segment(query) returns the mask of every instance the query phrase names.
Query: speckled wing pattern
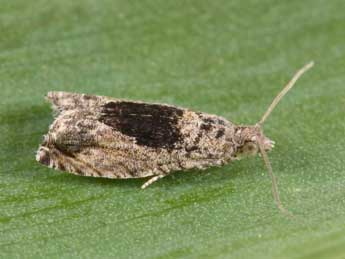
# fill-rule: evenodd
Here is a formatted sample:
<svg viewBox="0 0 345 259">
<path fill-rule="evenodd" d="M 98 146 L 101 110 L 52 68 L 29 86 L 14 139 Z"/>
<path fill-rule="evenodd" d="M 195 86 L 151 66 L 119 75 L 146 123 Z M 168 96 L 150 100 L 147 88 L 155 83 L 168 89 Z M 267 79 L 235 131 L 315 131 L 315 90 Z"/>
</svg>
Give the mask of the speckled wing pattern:
<svg viewBox="0 0 345 259">
<path fill-rule="evenodd" d="M 166 175 L 173 171 L 196 168 L 203 169 L 212 166 L 220 166 L 234 159 L 235 148 L 233 143 L 234 125 L 221 117 L 193 111 L 186 109 L 164 104 L 154 104 L 115 99 L 109 97 L 63 92 L 48 92 L 47 99 L 51 102 L 56 115 L 55 119 L 37 153 L 36 159 L 43 164 L 53 168 L 79 175 L 87 176 L 113 178 L 137 178 L 161 175 Z"/>
</svg>

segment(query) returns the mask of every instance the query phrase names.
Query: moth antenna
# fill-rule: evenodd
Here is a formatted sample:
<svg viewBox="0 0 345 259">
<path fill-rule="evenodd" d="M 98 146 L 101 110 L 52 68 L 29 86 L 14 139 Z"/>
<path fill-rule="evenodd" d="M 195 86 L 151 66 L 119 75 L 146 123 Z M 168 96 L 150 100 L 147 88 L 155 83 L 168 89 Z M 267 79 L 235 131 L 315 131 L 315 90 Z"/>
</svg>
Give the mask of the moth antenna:
<svg viewBox="0 0 345 259">
<path fill-rule="evenodd" d="M 272 167 L 267 154 L 264 148 L 264 144 L 261 136 L 258 136 L 258 142 L 260 151 L 265 165 L 268 171 L 269 176 L 271 177 L 272 183 L 272 194 L 274 198 L 276 204 L 280 211 L 286 215 L 290 218 L 293 218 L 293 215 L 282 205 L 279 194 L 278 189 L 276 178 L 273 173 Z"/>
<path fill-rule="evenodd" d="M 275 98 L 265 113 L 261 119 L 258 123 L 259 125 L 263 125 L 263 124 L 267 118 L 269 116 L 276 106 L 285 95 L 294 85 L 299 78 L 308 70 L 315 64 L 313 63 L 315 62 L 311 61 L 295 73 L 293 77 L 292 78 L 283 89 Z"/>
</svg>

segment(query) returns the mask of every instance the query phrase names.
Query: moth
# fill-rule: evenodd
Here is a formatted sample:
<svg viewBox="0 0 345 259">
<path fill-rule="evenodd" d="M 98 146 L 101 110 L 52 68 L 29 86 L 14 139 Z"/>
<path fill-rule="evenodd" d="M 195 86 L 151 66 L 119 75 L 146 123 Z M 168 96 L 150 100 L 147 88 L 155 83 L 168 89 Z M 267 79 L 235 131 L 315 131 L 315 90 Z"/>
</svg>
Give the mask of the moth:
<svg viewBox="0 0 345 259">
<path fill-rule="evenodd" d="M 300 76 L 314 65 L 312 61 L 297 72 L 285 87 L 276 97 L 259 122 L 254 125 L 237 125 L 219 116 L 208 114 L 170 105 L 125 100 L 102 96 L 64 92 L 49 92 L 46 98 L 52 104 L 52 108 L 55 113 L 55 119 L 38 150 L 36 156 L 37 161 L 49 167 L 74 174 L 83 176 L 113 178 L 123 179 L 128 178 L 149 178 L 140 188 L 145 188 L 157 180 L 178 170 L 197 169 L 205 169 L 212 166 L 221 166 L 244 157 L 261 154 L 272 180 L 273 196 L 279 208 L 284 210 L 279 198 L 276 181 L 266 152 L 270 151 L 274 146 L 274 142 L 264 135 L 262 126 L 275 107 L 286 93 L 290 90 Z"/>
</svg>

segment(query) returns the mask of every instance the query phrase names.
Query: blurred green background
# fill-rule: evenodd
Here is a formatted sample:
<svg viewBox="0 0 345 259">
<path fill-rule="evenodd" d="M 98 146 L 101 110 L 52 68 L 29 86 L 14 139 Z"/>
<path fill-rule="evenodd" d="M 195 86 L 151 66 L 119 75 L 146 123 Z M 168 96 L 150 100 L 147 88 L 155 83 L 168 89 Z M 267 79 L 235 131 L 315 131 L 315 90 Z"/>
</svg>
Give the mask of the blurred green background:
<svg viewBox="0 0 345 259">
<path fill-rule="evenodd" d="M 182 1 L 94 1 L 68 0 L 50 1 L 0 0 L 0 258 L 273 258 L 345 258 L 345 162 L 345 82 L 345 2 L 316 0 L 297 1 L 250 0 Z M 62 90 L 173 104 L 223 116 L 236 123 L 256 123 L 273 98 L 297 69 L 310 60 L 315 60 L 316 66 L 304 76 L 276 109 L 265 125 L 265 134 L 278 143 L 269 156 L 279 183 L 282 201 L 296 216 L 296 220 L 287 219 L 275 206 L 271 194 L 271 184 L 260 157 L 240 161 L 223 167 L 205 171 L 179 172 L 165 178 L 143 191 L 139 187 L 145 180 L 111 180 L 79 177 L 45 168 L 34 160 L 35 151 L 53 119 L 50 107 L 43 99 L 48 90 Z"/>
</svg>

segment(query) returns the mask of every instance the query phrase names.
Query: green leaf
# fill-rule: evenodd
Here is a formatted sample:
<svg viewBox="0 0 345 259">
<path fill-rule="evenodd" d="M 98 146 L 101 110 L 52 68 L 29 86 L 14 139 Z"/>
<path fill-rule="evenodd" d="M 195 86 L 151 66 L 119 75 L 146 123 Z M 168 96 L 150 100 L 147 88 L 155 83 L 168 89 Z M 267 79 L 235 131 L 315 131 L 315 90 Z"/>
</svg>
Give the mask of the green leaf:
<svg viewBox="0 0 345 259">
<path fill-rule="evenodd" d="M 0 2 L 0 189 L 0 258 L 249 258 L 345 258 L 345 201 L 344 197 L 345 171 L 345 96 L 344 92 L 345 72 L 344 1 L 296 1 L 251 0 L 247 1 L 154 1 L 103 1 L 81 0 L 37 1 L 12 0 Z M 35 161 L 35 151 L 53 119 L 50 108 L 43 98 L 48 91 L 61 90 L 172 104 L 223 116 L 236 123 L 255 124 L 274 97 L 297 70 L 311 60 L 315 61 L 315 67 L 301 78 L 295 87 L 283 100 L 265 124 L 265 134 L 277 142 L 275 149 L 269 154 L 274 172 L 278 179 L 282 202 L 295 216 L 294 221 L 287 218 L 276 208 L 271 193 L 271 182 L 259 157 L 239 161 L 220 168 L 214 168 L 204 171 L 178 172 L 157 182 L 144 191 L 139 188 L 144 180 L 113 180 L 79 177 L 45 168 Z"/>
</svg>

